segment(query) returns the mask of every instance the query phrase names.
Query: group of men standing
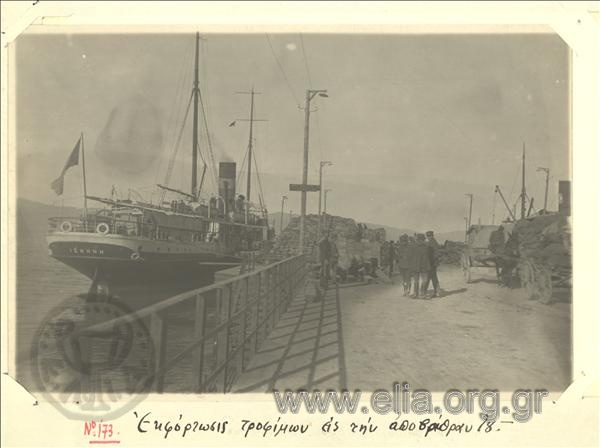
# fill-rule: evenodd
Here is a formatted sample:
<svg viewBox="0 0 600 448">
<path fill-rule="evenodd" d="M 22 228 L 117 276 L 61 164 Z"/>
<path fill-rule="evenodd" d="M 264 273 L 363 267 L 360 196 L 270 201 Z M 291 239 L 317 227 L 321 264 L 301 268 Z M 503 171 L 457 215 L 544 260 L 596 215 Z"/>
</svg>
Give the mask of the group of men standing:
<svg viewBox="0 0 600 448">
<path fill-rule="evenodd" d="M 405 296 L 410 296 L 414 298 L 427 298 L 427 291 L 431 282 L 434 288 L 433 297 L 438 297 L 440 293 L 440 286 L 437 274 L 437 270 L 440 260 L 440 247 L 434 236 L 434 231 L 428 231 L 424 234 L 418 233 L 413 236 L 405 234 L 401 235 L 398 241 L 385 241 L 381 247 L 381 255 L 382 267 L 388 266 L 390 278 L 395 272 L 394 267 L 396 267 L 402 279 Z M 320 276 L 322 280 L 337 279 L 339 253 L 335 241 L 335 237 L 330 239 L 326 234 L 319 242 Z M 348 273 L 352 274 L 352 264 Z"/>
<path fill-rule="evenodd" d="M 403 280 L 404 296 L 410 296 L 414 298 L 427 298 L 427 292 L 430 282 L 433 283 L 434 292 L 432 297 L 438 297 L 440 293 L 440 286 L 437 274 L 437 270 L 440 260 L 440 247 L 434 236 L 434 231 L 428 231 L 424 234 L 418 233 L 413 236 L 405 234 L 400 236 L 398 242 L 391 241 L 386 243 L 383 249 L 384 254 L 388 254 L 383 258 L 388 266 L 390 276 L 394 273 L 394 263 Z"/>
</svg>

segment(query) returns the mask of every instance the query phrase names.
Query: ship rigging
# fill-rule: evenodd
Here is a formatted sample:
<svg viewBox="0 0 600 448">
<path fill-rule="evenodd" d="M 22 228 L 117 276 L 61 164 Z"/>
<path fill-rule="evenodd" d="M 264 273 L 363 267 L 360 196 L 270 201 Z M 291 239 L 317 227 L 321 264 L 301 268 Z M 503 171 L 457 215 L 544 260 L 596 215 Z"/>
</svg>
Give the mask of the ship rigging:
<svg viewBox="0 0 600 448">
<path fill-rule="evenodd" d="M 167 168 L 164 184 L 157 184 L 161 191 L 161 199 L 158 204 L 141 200 L 106 198 L 84 194 L 84 198 L 107 206 L 93 214 L 86 209 L 79 219 L 60 217 L 50 218 L 47 239 L 50 256 L 78 271 L 92 280 L 90 294 L 106 293 L 126 296 L 133 290 L 162 290 L 169 294 L 196 288 L 206 282 L 206 273 L 210 274 L 219 269 L 240 263 L 242 251 L 259 250 L 271 236 L 261 190 L 259 195 L 260 205 L 256 206 L 250 202 L 251 166 L 256 160 L 252 153 L 254 112 L 254 89 L 251 94 L 250 135 L 246 157 L 248 161 L 248 176 L 246 180 L 246 196 L 236 194 L 236 162 L 219 162 L 217 177 L 212 146 L 199 81 L 199 45 L 200 37 L 197 32 L 195 42 L 194 75 L 191 95 L 180 132 Z M 173 171 L 174 160 L 191 104 L 193 106 L 191 182 L 189 193 L 168 185 Z M 208 171 L 216 178 L 217 190 L 207 201 L 201 197 Z M 199 122 L 202 114 L 202 129 L 206 136 L 208 158 L 201 153 L 199 145 Z M 63 171 L 76 163 L 74 150 Z M 176 194 L 180 198 L 169 201 L 163 200 L 168 192 Z M 201 173 L 198 180 L 198 157 L 203 161 Z"/>
</svg>

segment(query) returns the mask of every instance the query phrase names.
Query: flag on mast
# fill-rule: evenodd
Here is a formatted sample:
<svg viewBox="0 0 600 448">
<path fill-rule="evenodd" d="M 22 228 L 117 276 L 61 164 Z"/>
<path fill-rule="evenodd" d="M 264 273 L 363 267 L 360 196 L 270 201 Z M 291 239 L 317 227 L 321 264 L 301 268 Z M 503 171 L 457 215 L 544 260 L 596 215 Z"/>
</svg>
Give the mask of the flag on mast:
<svg viewBox="0 0 600 448">
<path fill-rule="evenodd" d="M 64 177 L 67 171 L 70 167 L 75 166 L 79 164 L 79 156 L 82 138 L 80 138 L 71 152 L 61 173 L 60 176 L 51 183 L 51 187 L 57 195 L 62 195 L 63 191 L 64 183 Z"/>
</svg>

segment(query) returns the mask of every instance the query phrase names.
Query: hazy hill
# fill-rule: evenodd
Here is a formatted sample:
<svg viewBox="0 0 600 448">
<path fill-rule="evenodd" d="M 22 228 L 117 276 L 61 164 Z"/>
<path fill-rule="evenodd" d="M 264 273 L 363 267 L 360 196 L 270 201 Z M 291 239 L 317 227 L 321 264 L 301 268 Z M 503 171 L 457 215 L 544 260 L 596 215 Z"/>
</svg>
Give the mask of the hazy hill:
<svg viewBox="0 0 600 448">
<path fill-rule="evenodd" d="M 389 239 L 397 240 L 399 236 L 405 233 L 411 235 L 415 233 L 414 229 L 401 228 L 369 222 L 360 222 L 367 225 L 368 227 L 373 229 L 378 228 L 384 228 L 386 232 L 386 238 Z M 457 231 L 436 233 L 436 237 L 439 242 L 442 243 L 447 240 L 460 242 L 464 240 L 464 231 L 459 230 Z M 281 212 L 269 214 L 269 221 L 270 225 L 275 227 L 276 233 L 279 234 L 280 230 L 280 220 Z M 284 230 L 290 222 L 290 213 L 284 213 L 282 222 Z M 423 232 L 430 229 L 422 230 Z M 298 216 L 294 214 L 293 217 Z"/>
</svg>

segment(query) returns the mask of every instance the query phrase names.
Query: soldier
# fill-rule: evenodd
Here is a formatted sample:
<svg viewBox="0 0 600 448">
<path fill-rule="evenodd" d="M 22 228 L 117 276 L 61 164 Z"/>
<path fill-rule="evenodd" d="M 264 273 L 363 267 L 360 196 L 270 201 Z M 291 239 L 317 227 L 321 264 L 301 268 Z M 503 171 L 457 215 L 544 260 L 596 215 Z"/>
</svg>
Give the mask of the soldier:
<svg viewBox="0 0 600 448">
<path fill-rule="evenodd" d="M 425 235 L 419 232 L 416 237 L 416 243 L 413 250 L 413 260 L 414 282 L 413 298 L 425 298 L 425 287 L 428 282 L 428 278 L 431 267 Z"/>
<path fill-rule="evenodd" d="M 388 269 L 388 273 L 391 280 L 394 271 L 395 251 L 395 244 L 393 240 L 390 240 L 388 244 L 387 253 Z"/>
<path fill-rule="evenodd" d="M 424 289 L 426 293 L 429 286 L 430 280 L 433 284 L 434 292 L 433 297 L 439 297 L 440 286 L 437 274 L 437 268 L 439 265 L 439 260 L 440 254 L 439 245 L 434 236 L 434 232 L 430 230 L 426 232 L 427 241 L 429 258 L 431 267 L 429 273 L 428 277 L 427 282 Z"/>
<path fill-rule="evenodd" d="M 511 288 L 513 287 L 513 271 L 517 266 L 520 254 L 519 249 L 519 242 L 518 235 L 514 232 L 512 232 L 505 244 L 502 258 L 501 281 L 504 286 Z"/>
<path fill-rule="evenodd" d="M 415 257 L 415 251 L 416 241 L 414 236 L 408 236 L 408 242 L 406 251 L 407 253 L 407 274 L 409 278 L 409 295 L 412 288 L 413 295 L 418 294 L 418 278 L 414 278 L 417 276 L 415 269 L 416 268 Z"/>
<path fill-rule="evenodd" d="M 404 294 L 404 296 L 408 296 L 410 292 L 410 284 L 411 280 L 409 268 L 409 261 L 408 257 L 409 247 L 409 239 L 407 234 L 402 234 L 399 238 L 397 249 L 397 264 L 400 275 L 402 279 Z"/>
<path fill-rule="evenodd" d="M 321 277 L 322 281 L 328 280 L 329 274 L 329 268 L 331 252 L 331 248 L 329 240 L 327 234 L 318 242 L 319 250 L 319 255 L 321 266 Z"/>
<path fill-rule="evenodd" d="M 329 244 L 330 248 L 330 266 L 331 274 L 335 283 L 337 283 L 337 276 L 339 257 L 339 252 L 336 243 L 337 238 L 335 234 L 332 236 Z"/>
<path fill-rule="evenodd" d="M 502 225 L 500 225 L 497 230 L 492 231 L 489 238 L 489 248 L 491 252 L 495 255 L 495 266 L 497 278 L 502 285 L 503 277 L 502 273 L 503 267 L 503 261 L 502 257 L 504 254 L 505 238 L 504 229 Z"/>
</svg>

